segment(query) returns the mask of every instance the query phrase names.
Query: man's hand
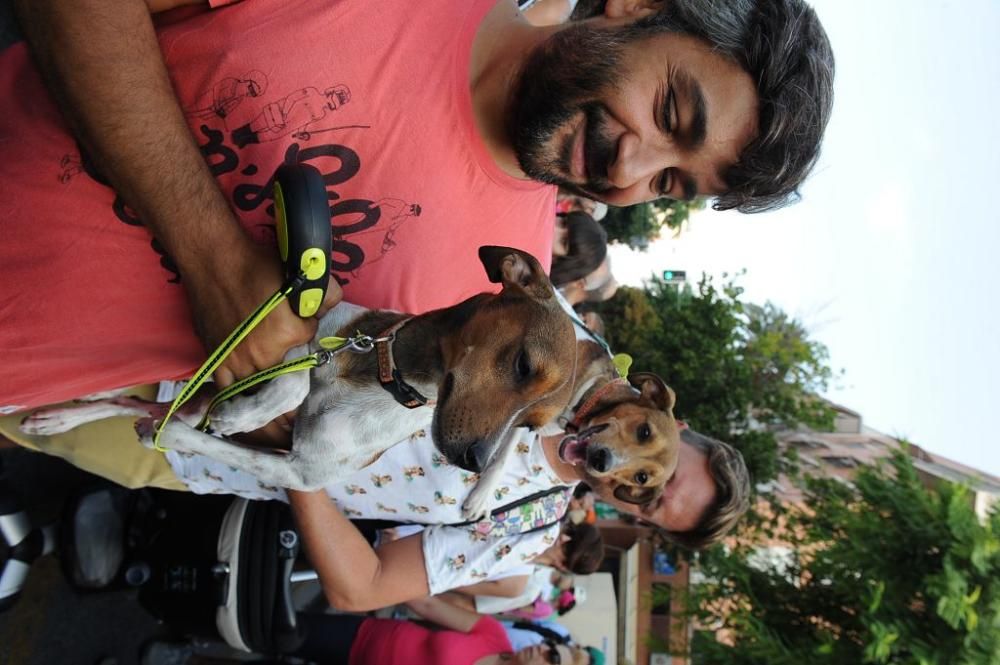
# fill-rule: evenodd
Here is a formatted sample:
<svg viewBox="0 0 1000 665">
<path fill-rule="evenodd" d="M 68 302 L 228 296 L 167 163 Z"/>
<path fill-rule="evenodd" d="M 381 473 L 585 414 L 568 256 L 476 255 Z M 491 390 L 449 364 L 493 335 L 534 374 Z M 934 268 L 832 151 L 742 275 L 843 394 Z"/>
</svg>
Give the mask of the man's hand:
<svg viewBox="0 0 1000 665">
<path fill-rule="evenodd" d="M 263 247 L 246 243 L 226 261 L 219 260 L 218 271 L 184 275 L 196 331 L 210 353 L 255 309 L 281 287 L 283 276 L 276 248 Z M 336 281 L 331 278 L 323 304 L 315 318 L 303 319 L 296 315 L 286 303 L 281 304 L 258 324 L 245 340 L 239 344 L 216 371 L 215 380 L 220 387 L 224 387 L 243 377 L 281 362 L 290 348 L 309 342 L 315 335 L 318 319 L 341 300 L 342 292 Z"/>
</svg>

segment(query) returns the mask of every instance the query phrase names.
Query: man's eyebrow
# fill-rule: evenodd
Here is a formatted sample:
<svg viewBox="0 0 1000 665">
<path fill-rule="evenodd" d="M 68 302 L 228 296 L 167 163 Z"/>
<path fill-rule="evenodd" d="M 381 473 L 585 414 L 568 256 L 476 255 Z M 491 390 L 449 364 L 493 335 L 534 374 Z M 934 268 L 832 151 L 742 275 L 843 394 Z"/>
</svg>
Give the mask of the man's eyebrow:
<svg viewBox="0 0 1000 665">
<path fill-rule="evenodd" d="M 688 100 L 691 110 L 691 118 L 685 139 L 688 149 L 696 150 L 702 147 L 706 139 L 707 133 L 707 107 L 704 95 L 700 84 L 685 71 L 679 70 L 676 75 L 676 79 Z M 693 201 L 698 196 L 698 185 L 691 177 L 685 177 L 681 183 L 684 201 Z"/>
<path fill-rule="evenodd" d="M 678 82 L 685 92 L 692 110 L 692 114 L 687 133 L 687 140 L 690 149 L 698 149 L 704 144 L 707 133 L 707 107 L 701 85 L 686 72 L 678 70 L 677 77 Z"/>
</svg>

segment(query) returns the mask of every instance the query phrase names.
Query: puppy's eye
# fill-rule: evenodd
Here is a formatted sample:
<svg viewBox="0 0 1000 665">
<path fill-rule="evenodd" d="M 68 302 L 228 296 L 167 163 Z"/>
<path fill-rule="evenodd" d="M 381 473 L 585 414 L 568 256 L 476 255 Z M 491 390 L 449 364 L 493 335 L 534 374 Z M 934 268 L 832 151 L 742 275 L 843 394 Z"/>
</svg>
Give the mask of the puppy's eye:
<svg viewBox="0 0 1000 665">
<path fill-rule="evenodd" d="M 643 471 L 639 471 L 641 472 L 636 473 L 634 477 L 635 482 L 639 485 L 643 485 L 647 482 L 649 478 L 647 473 Z"/>
<path fill-rule="evenodd" d="M 651 430 L 648 424 L 644 423 L 638 427 L 637 432 L 637 437 L 640 442 L 643 442 L 651 438 L 652 434 Z"/>
<path fill-rule="evenodd" d="M 522 350 L 517 356 L 515 360 L 514 369 L 516 378 L 520 381 L 526 380 L 531 375 L 531 366 L 530 361 L 526 352 Z"/>
</svg>

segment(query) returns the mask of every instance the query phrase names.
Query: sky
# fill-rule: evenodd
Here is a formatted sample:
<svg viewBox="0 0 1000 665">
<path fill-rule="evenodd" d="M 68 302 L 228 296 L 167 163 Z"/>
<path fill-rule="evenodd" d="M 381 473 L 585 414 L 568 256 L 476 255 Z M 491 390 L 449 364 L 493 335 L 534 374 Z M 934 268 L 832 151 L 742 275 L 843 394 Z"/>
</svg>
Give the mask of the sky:
<svg viewBox="0 0 1000 665">
<path fill-rule="evenodd" d="M 835 103 L 820 162 L 802 189 L 802 202 L 778 211 L 751 216 L 707 211 L 697 213 L 678 239 L 663 237 L 643 255 L 612 245 L 612 269 L 620 282 L 634 285 L 666 268 L 687 270 L 690 281 L 703 272 L 717 276 L 747 270 L 740 280 L 747 302 L 773 302 L 805 323 L 813 338 L 829 347 L 831 367 L 845 371 L 826 396 L 862 414 L 865 424 L 975 468 L 1000 476 L 1000 441 L 994 441 L 994 415 L 1000 415 L 1000 310 L 1000 213 L 991 196 L 1000 194 L 1000 25 L 1000 3 L 995 0 L 811 0 L 831 39 L 836 59 Z"/>
</svg>

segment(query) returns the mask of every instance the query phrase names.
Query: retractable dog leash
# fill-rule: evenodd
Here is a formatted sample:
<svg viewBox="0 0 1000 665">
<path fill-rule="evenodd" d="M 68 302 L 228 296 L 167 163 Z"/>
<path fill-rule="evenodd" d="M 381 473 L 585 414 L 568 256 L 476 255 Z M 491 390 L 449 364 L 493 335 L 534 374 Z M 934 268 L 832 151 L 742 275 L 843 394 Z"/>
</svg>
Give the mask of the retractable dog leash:
<svg viewBox="0 0 1000 665">
<path fill-rule="evenodd" d="M 286 164 L 277 169 L 274 179 L 274 204 L 279 253 L 285 269 L 285 278 L 281 288 L 245 319 L 213 352 L 173 401 L 166 415 L 157 425 L 154 436 L 154 448 L 164 451 L 159 442 L 164 426 L 180 407 L 190 399 L 236 347 L 260 322 L 286 299 L 297 315 L 306 318 L 314 315 L 322 303 L 329 283 L 332 240 L 327 196 L 322 174 L 314 167 L 304 164 Z M 223 390 L 214 399 L 198 428 L 208 428 L 210 411 L 221 402 L 259 383 L 287 373 L 319 366 L 329 361 L 334 353 L 344 350 L 367 352 L 373 348 L 373 339 L 361 334 L 351 338 L 325 338 L 319 341 L 323 349 L 307 356 L 282 363 L 249 376 Z"/>
</svg>

